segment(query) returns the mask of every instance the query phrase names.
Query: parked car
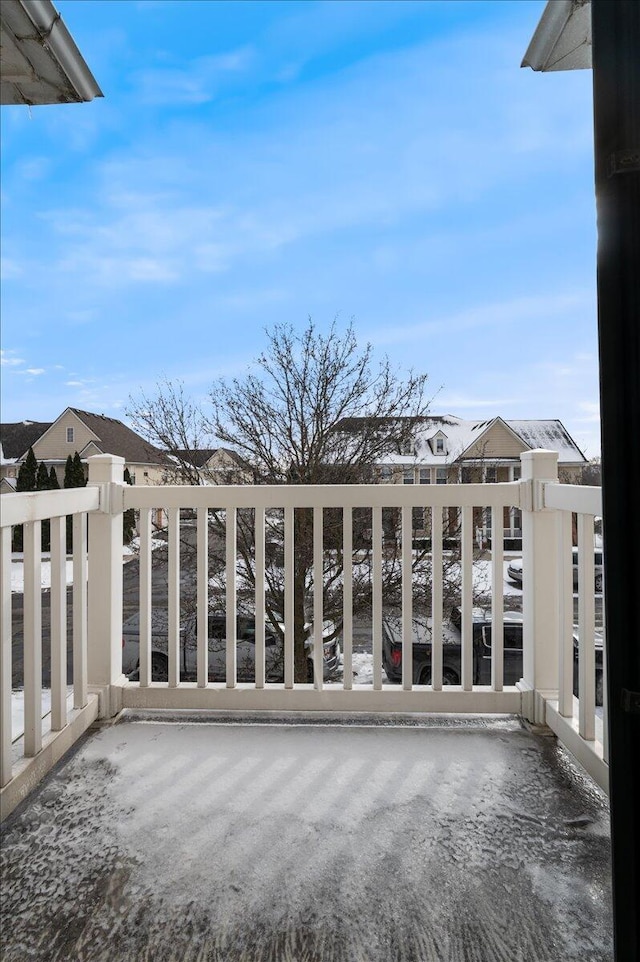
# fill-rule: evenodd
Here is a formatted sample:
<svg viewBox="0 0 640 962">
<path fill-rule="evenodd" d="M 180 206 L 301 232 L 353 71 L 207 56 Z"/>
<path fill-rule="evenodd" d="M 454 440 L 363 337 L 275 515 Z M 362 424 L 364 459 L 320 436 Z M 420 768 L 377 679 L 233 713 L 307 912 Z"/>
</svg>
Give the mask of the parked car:
<svg viewBox="0 0 640 962">
<path fill-rule="evenodd" d="M 474 685 L 491 685 L 491 621 L 482 609 L 474 609 L 472 642 L 473 660 L 472 680 Z M 503 612 L 504 634 L 504 685 L 515 685 L 522 676 L 522 661 L 523 627 L 522 614 L 517 612 Z M 459 627 L 461 622 L 460 608 L 454 608 L 451 617 L 451 625 L 443 625 L 443 685 L 459 685 L 461 681 L 461 639 Z M 383 627 L 383 665 L 389 681 L 400 683 L 402 679 L 402 626 L 399 620 L 385 620 Z M 423 625 L 414 622 L 413 657 L 413 684 L 431 684 L 431 633 L 429 624 Z M 596 633 L 595 642 L 596 670 L 596 704 L 601 706 L 603 694 L 603 640 L 601 634 Z M 574 632 L 574 669 L 573 688 L 574 694 L 578 694 L 578 634 Z"/>
<path fill-rule="evenodd" d="M 603 554 L 601 549 L 594 549 L 594 564 L 595 568 L 594 581 L 594 588 L 597 593 L 602 592 L 603 584 Z M 522 587 L 522 558 L 514 558 L 509 564 L 507 570 L 507 575 L 509 579 L 519 587 Z M 578 587 L 578 548 L 574 547 L 572 551 L 573 557 L 573 586 L 574 592 Z"/>
<path fill-rule="evenodd" d="M 247 615 L 238 615 L 236 622 L 236 657 L 238 681 L 255 681 L 255 617 Z M 209 681 L 226 682 L 226 614 L 210 614 L 208 621 L 208 651 Z M 158 615 L 154 614 L 152 629 L 152 677 L 155 682 L 167 680 L 168 670 L 167 640 L 168 636 L 165 614 Z M 284 675 L 284 648 L 280 633 L 269 623 L 265 624 L 265 675 L 267 682 L 282 683 Z M 139 619 L 135 616 L 125 624 L 123 634 L 123 672 L 132 680 L 139 680 Z M 180 646 L 180 670 L 183 675 L 195 677 L 197 670 L 196 620 L 192 616 L 181 631 Z M 323 678 L 328 681 L 336 674 L 341 664 L 340 644 L 333 625 L 327 622 L 324 627 L 324 657 Z M 309 680 L 313 681 L 313 628 L 307 624 L 305 644 L 308 650 Z"/>
</svg>

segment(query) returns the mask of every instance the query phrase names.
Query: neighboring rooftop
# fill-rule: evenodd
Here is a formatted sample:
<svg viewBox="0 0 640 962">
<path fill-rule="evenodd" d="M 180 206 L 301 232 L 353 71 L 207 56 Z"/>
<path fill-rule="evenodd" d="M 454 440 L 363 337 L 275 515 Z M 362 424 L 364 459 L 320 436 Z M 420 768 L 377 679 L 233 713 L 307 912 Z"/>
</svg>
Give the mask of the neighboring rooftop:
<svg viewBox="0 0 640 962">
<path fill-rule="evenodd" d="M 387 460 L 391 463 L 414 463 L 417 457 L 421 462 L 438 464 L 465 459 L 465 453 L 494 427 L 501 424 L 511 431 L 522 443 L 522 451 L 538 448 L 544 448 L 557 451 L 559 465 L 573 464 L 580 465 L 586 463 L 586 458 L 561 422 L 556 419 L 509 420 L 498 417 L 480 420 L 467 420 L 449 414 L 412 418 L 401 418 L 395 420 L 414 423 L 415 455 L 392 452 Z M 338 423 L 337 429 L 347 432 L 357 432 L 360 425 L 365 423 L 369 426 L 385 419 L 346 418 Z M 446 448 L 443 454 L 435 455 L 429 441 L 440 433 L 446 437 Z M 491 460 L 501 460 L 495 457 L 491 456 Z"/>
<path fill-rule="evenodd" d="M 0 424 L 1 463 L 14 462 L 23 457 L 44 432 L 51 427 L 51 422 L 37 422 L 25 420 L 20 422 Z"/>
<path fill-rule="evenodd" d="M 168 464 L 167 456 L 144 439 L 121 421 L 101 414 L 96 414 L 75 408 L 68 408 L 98 437 L 97 446 L 104 452 L 122 457 L 129 463 Z"/>
</svg>

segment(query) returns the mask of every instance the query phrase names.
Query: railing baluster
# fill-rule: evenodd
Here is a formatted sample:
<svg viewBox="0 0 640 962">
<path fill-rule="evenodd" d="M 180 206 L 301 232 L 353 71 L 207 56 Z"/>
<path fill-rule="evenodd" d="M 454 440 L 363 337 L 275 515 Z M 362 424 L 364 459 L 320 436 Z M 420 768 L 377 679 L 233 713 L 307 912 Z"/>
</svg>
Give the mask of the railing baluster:
<svg viewBox="0 0 640 962">
<path fill-rule="evenodd" d="M 558 614 L 559 624 L 558 628 L 559 646 L 559 714 L 565 717 L 573 717 L 573 664 L 574 656 L 573 633 L 573 589 L 572 566 L 572 513 L 568 511 L 559 511 L 557 515 L 558 549 L 559 601 Z"/>
<path fill-rule="evenodd" d="M 168 514 L 168 684 L 170 688 L 177 687 L 180 679 L 179 661 L 180 647 L 180 508 L 170 508 Z"/>
<path fill-rule="evenodd" d="M 603 733 L 602 737 L 603 759 L 605 763 L 609 764 L 609 757 L 610 747 L 609 743 L 608 706 L 608 692 L 607 681 L 606 634 L 604 622 L 603 623 L 602 635 L 603 639 L 602 662 L 602 679 L 603 701 L 602 707 L 603 715 Z M 604 599 L 603 601 L 603 611 L 604 609 Z"/>
<path fill-rule="evenodd" d="M 285 564 L 284 581 L 284 605 L 285 627 L 284 650 L 284 683 L 285 689 L 292 689 L 294 685 L 294 552 L 295 548 L 294 541 L 294 508 L 289 506 L 284 508 L 284 560 Z"/>
<path fill-rule="evenodd" d="M 595 740 L 595 607 L 594 584 L 595 580 L 594 553 L 593 516 L 580 513 L 578 517 L 578 553 L 579 667 L 578 671 L 579 715 L 578 721 L 580 735 L 586 740 Z"/>
<path fill-rule="evenodd" d="M 344 507 L 343 512 L 343 631 L 342 635 L 343 647 L 343 688 L 351 691 L 353 683 L 353 667 L 352 662 L 353 640 L 353 523 L 352 508 Z"/>
<path fill-rule="evenodd" d="M 140 511 L 139 523 L 140 531 L 140 554 L 139 569 L 140 591 L 139 630 L 139 682 L 142 687 L 148 687 L 152 679 L 152 546 L 152 530 L 151 517 L 152 509 L 143 507 Z"/>
<path fill-rule="evenodd" d="M 208 576 L 208 508 L 200 506 L 197 510 L 197 687 L 203 688 L 207 687 L 208 681 L 208 595 L 209 591 Z"/>
<path fill-rule="evenodd" d="M 404 690 L 412 691 L 413 683 L 413 612 L 412 607 L 413 595 L 412 572 L 412 507 L 403 505 L 402 510 L 401 532 L 402 546 L 401 550 L 402 564 L 402 684 Z"/>
<path fill-rule="evenodd" d="M 323 508 L 315 506 L 313 510 L 313 602 L 314 620 L 313 657 L 314 671 L 314 687 L 318 690 L 323 690 L 323 567 Z"/>
<path fill-rule="evenodd" d="M 263 507 L 255 509 L 255 646 L 255 688 L 264 688 L 265 684 L 265 580 L 265 509 Z"/>
<path fill-rule="evenodd" d="M 24 524 L 23 533 L 24 561 L 24 751 L 25 757 L 34 757 L 42 748 L 42 653 L 41 580 L 41 521 Z"/>
<path fill-rule="evenodd" d="M 492 652 L 491 685 L 493 690 L 502 692 L 504 681 L 504 631 L 503 627 L 504 595 L 504 568 L 503 564 L 504 550 L 504 508 L 500 506 L 493 506 L 491 510 L 492 525 L 491 530 L 492 588 L 492 628 L 491 632 L 492 644 Z"/>
<path fill-rule="evenodd" d="M 74 708 L 81 709 L 88 703 L 87 622 L 88 565 L 87 552 L 87 515 L 84 513 L 74 514 L 72 523 L 73 539 L 73 662 Z"/>
<path fill-rule="evenodd" d="M 432 675 L 431 682 L 434 690 L 441 690 L 443 681 L 443 537 L 443 508 L 434 506 L 431 510 L 432 524 L 432 647 L 431 653 L 432 667 Z"/>
<path fill-rule="evenodd" d="M 226 521 L 225 525 L 226 537 L 226 688 L 233 688 L 237 687 L 237 607 L 236 574 L 237 515 L 237 507 L 226 508 Z"/>
<path fill-rule="evenodd" d="M 372 585 L 373 592 L 372 603 L 372 643 L 373 665 L 373 690 L 381 690 L 382 686 L 382 568 L 383 554 L 382 509 L 379 505 L 372 508 Z"/>
<path fill-rule="evenodd" d="M 462 573 L 462 641 L 461 662 L 462 686 L 465 691 L 473 690 L 473 592 L 473 507 L 466 505 L 461 508 L 462 522 L 462 542 L 461 551 Z"/>
<path fill-rule="evenodd" d="M 66 517 L 53 517 L 50 522 L 51 576 L 50 603 L 51 675 L 51 731 L 61 731 L 67 725 L 67 615 L 66 592 Z"/>
<path fill-rule="evenodd" d="M 0 581 L 1 625 L 0 700 L 1 705 L 0 720 L 1 729 L 0 768 L 0 786 L 2 787 L 9 782 L 12 776 L 12 612 L 11 589 L 11 546 L 12 528 L 8 526 L 1 529 L 0 562 Z"/>
</svg>

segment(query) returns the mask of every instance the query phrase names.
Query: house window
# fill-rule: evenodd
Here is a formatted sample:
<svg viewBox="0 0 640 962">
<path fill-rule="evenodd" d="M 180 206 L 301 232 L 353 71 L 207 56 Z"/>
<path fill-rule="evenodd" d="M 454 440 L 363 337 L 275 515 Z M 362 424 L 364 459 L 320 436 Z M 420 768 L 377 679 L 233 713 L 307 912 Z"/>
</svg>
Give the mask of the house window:
<svg viewBox="0 0 640 962">
<path fill-rule="evenodd" d="M 436 468 L 436 484 L 447 484 L 447 468 Z"/>
<path fill-rule="evenodd" d="M 419 468 L 419 484 L 431 484 L 431 472 L 430 468 Z"/>
<path fill-rule="evenodd" d="M 513 473 L 513 480 L 520 480 L 521 476 L 521 466 L 519 463 L 518 465 L 514 465 L 512 469 Z"/>
<path fill-rule="evenodd" d="M 74 441 L 74 428 L 72 427 L 67 427 L 66 430 L 66 439 L 67 443 L 73 443 Z"/>
<path fill-rule="evenodd" d="M 441 436 L 436 439 L 436 454 L 445 454 L 445 449 L 444 440 Z"/>
<path fill-rule="evenodd" d="M 147 478 L 148 478 L 149 474 L 148 471 L 144 471 L 143 474 L 144 477 Z"/>
<path fill-rule="evenodd" d="M 413 469 L 405 469 L 403 473 L 403 484 L 414 484 L 414 473 Z"/>
<path fill-rule="evenodd" d="M 382 482 L 387 483 L 391 480 L 392 476 L 392 468 L 388 465 L 381 466 L 380 475 Z"/>
<path fill-rule="evenodd" d="M 496 483 L 497 479 L 497 469 L 494 465 L 494 467 L 486 467 L 485 472 L 485 483 Z"/>
</svg>

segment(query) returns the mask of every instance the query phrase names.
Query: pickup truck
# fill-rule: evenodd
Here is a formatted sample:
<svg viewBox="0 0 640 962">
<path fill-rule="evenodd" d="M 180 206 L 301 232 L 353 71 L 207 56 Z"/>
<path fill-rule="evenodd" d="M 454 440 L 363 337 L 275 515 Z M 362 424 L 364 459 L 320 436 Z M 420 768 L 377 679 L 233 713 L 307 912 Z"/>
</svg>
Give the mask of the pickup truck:
<svg viewBox="0 0 640 962">
<path fill-rule="evenodd" d="M 236 621 L 236 654 L 237 678 L 239 682 L 255 680 L 255 617 L 248 615 L 238 615 Z M 210 613 L 208 621 L 208 679 L 213 682 L 226 682 L 226 615 Z M 151 648 L 153 681 L 166 681 L 168 675 L 167 630 L 166 611 L 153 609 Z M 283 681 L 284 669 L 284 655 L 281 635 L 269 624 L 265 624 L 265 673 L 267 682 L 279 683 Z M 123 671 L 133 682 L 139 678 L 139 616 L 135 615 L 123 625 Z M 197 661 L 196 618 L 189 617 L 181 630 L 179 660 L 181 677 L 195 677 Z M 328 623 L 324 627 L 323 676 L 326 681 L 335 676 L 341 664 L 340 645 L 332 624 Z M 313 645 L 312 626 L 308 624 L 305 644 L 308 650 L 309 680 L 313 682 Z"/>
<path fill-rule="evenodd" d="M 472 642 L 473 662 L 472 680 L 474 685 L 491 685 L 491 621 L 481 609 L 474 609 Z M 504 611 L 504 682 L 506 686 L 515 685 L 522 676 L 522 652 L 523 630 L 522 613 Z M 459 609 L 453 609 L 450 623 L 443 624 L 443 685 L 459 685 L 461 681 L 461 653 L 460 614 Z M 383 665 L 390 683 L 402 683 L 402 627 L 400 619 L 388 619 L 383 622 Z M 414 621 L 413 634 L 413 684 L 431 685 L 431 624 L 420 624 Z M 602 705 L 603 691 L 603 640 L 601 634 L 596 634 L 595 644 L 596 668 L 596 705 Z M 578 695 L 578 635 L 574 632 L 574 663 L 573 692 Z"/>
</svg>

